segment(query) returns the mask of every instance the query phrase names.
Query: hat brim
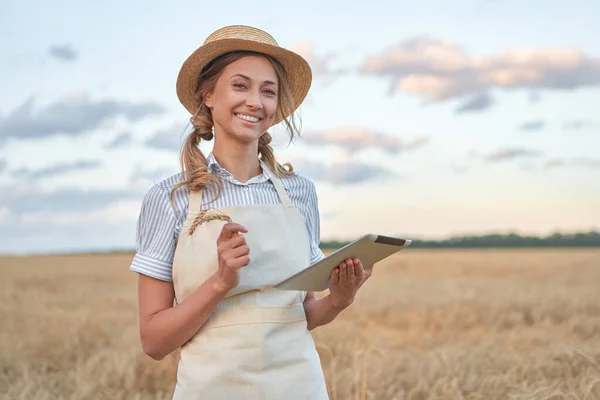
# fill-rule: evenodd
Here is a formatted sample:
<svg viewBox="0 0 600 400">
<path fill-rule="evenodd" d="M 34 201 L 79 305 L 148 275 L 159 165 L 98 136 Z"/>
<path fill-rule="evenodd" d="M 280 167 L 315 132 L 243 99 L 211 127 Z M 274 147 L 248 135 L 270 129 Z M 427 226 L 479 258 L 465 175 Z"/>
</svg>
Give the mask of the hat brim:
<svg viewBox="0 0 600 400">
<path fill-rule="evenodd" d="M 199 83 L 199 74 L 208 63 L 220 55 L 234 51 L 253 51 L 269 55 L 278 60 L 282 65 L 286 73 L 294 104 L 292 112 L 296 111 L 308 94 L 312 81 L 312 72 L 308 63 L 304 58 L 292 51 L 273 45 L 241 39 L 222 39 L 205 44 L 194 51 L 184 62 L 177 77 L 176 90 L 179 100 L 192 115 L 196 113 L 200 104 L 196 101 L 195 96 Z M 276 117 L 273 122 L 274 126 L 290 115 Z"/>
</svg>

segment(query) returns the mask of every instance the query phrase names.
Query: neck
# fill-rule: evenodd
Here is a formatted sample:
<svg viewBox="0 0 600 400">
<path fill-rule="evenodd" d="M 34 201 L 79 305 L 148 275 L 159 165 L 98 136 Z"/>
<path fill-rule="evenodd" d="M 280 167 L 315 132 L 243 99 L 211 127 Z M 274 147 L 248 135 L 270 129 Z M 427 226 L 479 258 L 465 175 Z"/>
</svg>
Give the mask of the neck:
<svg viewBox="0 0 600 400">
<path fill-rule="evenodd" d="M 225 142 L 218 140 L 216 136 L 214 146 L 212 152 L 220 166 L 226 169 L 237 180 L 244 183 L 250 179 L 262 173 L 262 169 L 259 162 L 258 155 L 258 142 L 256 141 L 248 145 L 234 141 L 229 141 Z"/>
</svg>

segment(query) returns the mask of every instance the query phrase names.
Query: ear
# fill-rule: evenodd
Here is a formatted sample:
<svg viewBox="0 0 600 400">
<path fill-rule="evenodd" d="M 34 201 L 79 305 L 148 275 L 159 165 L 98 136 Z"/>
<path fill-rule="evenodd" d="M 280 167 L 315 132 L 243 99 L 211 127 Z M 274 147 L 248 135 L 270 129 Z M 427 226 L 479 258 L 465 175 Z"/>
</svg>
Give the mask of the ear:
<svg viewBox="0 0 600 400">
<path fill-rule="evenodd" d="M 210 92 L 205 96 L 204 101 L 204 103 L 207 107 L 212 109 L 213 107 L 213 97 L 212 92 Z"/>
</svg>

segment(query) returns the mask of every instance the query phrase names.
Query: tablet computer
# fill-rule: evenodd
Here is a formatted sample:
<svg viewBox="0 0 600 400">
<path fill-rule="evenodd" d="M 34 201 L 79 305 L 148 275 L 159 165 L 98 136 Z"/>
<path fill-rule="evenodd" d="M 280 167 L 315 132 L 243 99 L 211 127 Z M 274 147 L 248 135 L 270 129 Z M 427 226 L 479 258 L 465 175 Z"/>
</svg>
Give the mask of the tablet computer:
<svg viewBox="0 0 600 400">
<path fill-rule="evenodd" d="M 328 284 L 331 273 L 341 262 L 349 258 L 359 258 L 365 268 L 376 263 L 409 246 L 413 242 L 409 239 L 404 239 L 374 234 L 366 234 L 332 253 L 321 260 L 294 275 L 275 285 L 274 287 L 279 289 L 313 291 L 322 291 L 328 288 Z"/>
</svg>

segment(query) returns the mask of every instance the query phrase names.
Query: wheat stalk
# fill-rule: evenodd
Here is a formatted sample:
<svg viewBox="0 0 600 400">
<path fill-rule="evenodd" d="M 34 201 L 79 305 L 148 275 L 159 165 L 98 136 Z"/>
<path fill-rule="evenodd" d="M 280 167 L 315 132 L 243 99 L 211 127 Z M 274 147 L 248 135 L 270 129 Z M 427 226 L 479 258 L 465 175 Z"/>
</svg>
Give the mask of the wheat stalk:
<svg viewBox="0 0 600 400">
<path fill-rule="evenodd" d="M 197 227 L 203 223 L 208 222 L 215 220 L 220 220 L 225 221 L 232 224 L 232 219 L 227 215 L 219 211 L 212 209 L 214 210 L 204 210 L 199 213 L 195 218 L 190 227 L 189 232 L 188 230 L 189 235 L 192 235 Z"/>
</svg>

